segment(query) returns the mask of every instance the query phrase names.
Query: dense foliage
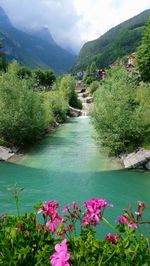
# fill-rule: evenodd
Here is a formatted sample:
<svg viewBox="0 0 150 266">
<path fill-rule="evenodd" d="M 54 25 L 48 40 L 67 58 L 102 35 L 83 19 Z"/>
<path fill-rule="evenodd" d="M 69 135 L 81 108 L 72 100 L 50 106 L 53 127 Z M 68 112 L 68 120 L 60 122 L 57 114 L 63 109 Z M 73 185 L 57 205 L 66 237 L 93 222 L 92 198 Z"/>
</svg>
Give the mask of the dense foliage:
<svg viewBox="0 0 150 266">
<path fill-rule="evenodd" d="M 128 72 L 124 69 L 118 68 L 114 68 L 108 72 L 106 80 L 104 80 L 97 90 L 94 95 L 94 106 L 92 112 L 92 119 L 97 132 L 97 136 L 102 146 L 104 146 L 111 153 L 116 155 L 125 152 L 131 151 L 139 147 L 139 146 L 148 144 L 149 140 L 150 130 L 150 124 L 149 120 L 150 114 L 150 110 L 148 106 L 150 103 L 149 85 L 143 85 L 137 86 L 137 81 L 135 76 Z"/>
<path fill-rule="evenodd" d="M 44 203 L 36 207 L 37 211 L 32 214 L 27 214 L 20 216 L 11 216 L 5 215 L 0 217 L 0 237 L 1 241 L 0 250 L 0 265 L 23 266 L 23 265 L 36 266 L 43 266 L 50 265 L 55 266 L 59 265 L 74 266 L 78 266 L 121 265 L 125 265 L 148 266 L 150 262 L 150 253 L 148 239 L 140 232 L 141 224 L 150 223 L 150 222 L 141 221 L 145 207 L 144 202 L 138 201 L 138 205 L 137 212 L 133 212 L 131 207 L 118 217 L 115 226 L 111 224 L 104 217 L 104 212 L 106 208 L 114 207 L 101 198 L 93 198 L 83 203 L 81 207 L 75 202 L 60 209 L 59 203 L 53 200 Z M 95 230 L 98 225 L 102 226 L 104 222 L 112 233 L 107 233 L 104 240 L 96 239 L 95 234 Z M 42 213 L 44 223 L 39 223 L 37 216 Z"/>
<path fill-rule="evenodd" d="M 52 70 L 40 70 L 42 69 L 31 70 L 30 68 L 23 66 L 21 66 L 18 68 L 17 75 L 20 79 L 26 79 L 33 78 L 33 86 L 37 88 L 39 89 L 37 90 L 49 90 L 52 86 L 55 80 L 56 80 L 56 76 L 54 74 Z"/>
<path fill-rule="evenodd" d="M 85 74 L 83 80 L 83 81 L 86 85 L 90 85 L 96 78 L 97 67 L 94 61 L 93 63 L 86 68 Z"/>
<path fill-rule="evenodd" d="M 66 98 L 70 106 L 76 108 L 82 109 L 82 104 L 80 100 L 78 98 L 77 94 L 75 90 L 76 82 L 75 84 L 75 79 L 73 77 L 69 76 L 64 76 L 66 77 L 63 77 L 59 80 L 58 81 L 55 86 L 55 88 L 56 88 L 62 91 L 63 92 L 64 92 Z"/>
<path fill-rule="evenodd" d="M 55 77 L 52 71 L 43 71 L 39 70 L 35 72 L 27 68 L 21 68 L 15 61 L 11 64 L 10 64 L 6 73 L 2 72 L 0 78 L 0 143 L 11 146 L 17 145 L 18 146 L 27 144 L 33 142 L 38 138 L 48 129 L 54 126 L 56 122 L 62 122 L 66 120 L 68 109 L 68 105 L 71 104 L 75 105 L 78 104 L 77 96 L 75 92 L 75 82 L 73 78 L 67 76 L 62 78 L 52 86 Z"/>
<path fill-rule="evenodd" d="M 139 48 L 138 47 L 137 60 L 138 66 L 141 76 L 144 81 L 149 81 L 150 83 L 150 19 L 146 25 L 143 37 L 142 42 Z"/>
<path fill-rule="evenodd" d="M 84 69 L 85 70 L 87 66 L 94 62 L 96 63 L 97 67 L 102 68 L 107 67 L 118 59 L 135 51 L 139 44 L 141 40 L 144 26 L 147 20 L 150 15 L 150 10 L 146 10 L 140 14 L 128 20 L 113 28 L 97 39 L 89 42 L 84 45 L 81 50 L 78 57 L 75 65 L 72 70 L 73 72 L 79 71 Z"/>
</svg>

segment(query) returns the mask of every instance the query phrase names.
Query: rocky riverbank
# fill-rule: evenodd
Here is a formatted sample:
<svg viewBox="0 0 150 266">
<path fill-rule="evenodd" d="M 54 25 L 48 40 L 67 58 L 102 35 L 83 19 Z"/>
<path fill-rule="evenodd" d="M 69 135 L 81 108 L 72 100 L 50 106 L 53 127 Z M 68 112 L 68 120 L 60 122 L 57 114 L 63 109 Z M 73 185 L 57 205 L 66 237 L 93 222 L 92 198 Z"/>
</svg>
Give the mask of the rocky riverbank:
<svg viewBox="0 0 150 266">
<path fill-rule="evenodd" d="M 18 149 L 14 147 L 15 148 L 9 148 L 1 146 L 0 147 L 0 161 L 7 161 L 8 160 L 17 153 Z"/>
<path fill-rule="evenodd" d="M 138 168 L 142 168 L 150 170 L 150 150 L 146 150 L 143 148 L 141 148 L 136 151 L 127 155 L 123 155 L 121 158 L 121 160 L 125 169 Z"/>
</svg>

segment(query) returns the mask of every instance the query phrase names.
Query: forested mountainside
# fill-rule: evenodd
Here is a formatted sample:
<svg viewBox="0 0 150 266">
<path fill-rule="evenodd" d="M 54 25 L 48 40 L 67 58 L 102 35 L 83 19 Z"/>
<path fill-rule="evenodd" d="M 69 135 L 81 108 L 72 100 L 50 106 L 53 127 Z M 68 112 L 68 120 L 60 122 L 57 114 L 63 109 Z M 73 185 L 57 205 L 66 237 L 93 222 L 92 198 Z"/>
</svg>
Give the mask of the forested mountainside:
<svg viewBox="0 0 150 266">
<path fill-rule="evenodd" d="M 74 71 L 84 70 L 89 65 L 94 61 L 98 67 L 103 68 L 108 66 L 116 61 L 117 59 L 129 54 L 136 50 L 140 43 L 142 36 L 144 26 L 150 16 L 150 9 L 148 9 L 136 16 L 122 23 L 111 29 L 103 35 L 97 39 L 86 43 L 82 48 L 77 59 L 76 63 L 72 69 Z"/>
<path fill-rule="evenodd" d="M 38 31 L 36 34 L 28 33 L 22 31 L 14 27 L 11 23 L 9 19 L 4 10 L 0 6 L 0 43 L 2 43 L 3 51 L 6 56 L 7 60 L 10 61 L 14 59 L 18 61 L 20 64 L 25 65 L 32 68 L 41 68 L 45 69 L 47 68 L 51 68 L 57 73 L 63 73 L 69 70 L 74 63 L 76 58 L 76 56 L 70 53 L 64 49 L 59 46 L 53 41 L 50 42 L 51 35 L 49 33 L 49 36 L 44 33 L 38 35 Z"/>
</svg>

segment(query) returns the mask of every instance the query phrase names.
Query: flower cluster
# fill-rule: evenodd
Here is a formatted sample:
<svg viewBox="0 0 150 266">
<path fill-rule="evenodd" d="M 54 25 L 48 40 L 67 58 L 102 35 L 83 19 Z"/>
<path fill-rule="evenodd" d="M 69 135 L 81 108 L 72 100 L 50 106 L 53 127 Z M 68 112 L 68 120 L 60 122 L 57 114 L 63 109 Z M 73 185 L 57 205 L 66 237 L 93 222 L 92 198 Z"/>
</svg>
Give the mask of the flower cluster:
<svg viewBox="0 0 150 266">
<path fill-rule="evenodd" d="M 50 257 L 50 261 L 52 266 L 70 266 L 70 264 L 68 263 L 70 256 L 69 252 L 67 250 L 67 242 L 65 238 L 60 244 L 56 244 L 55 246 L 55 250 L 56 252 Z"/>
<path fill-rule="evenodd" d="M 59 203 L 57 201 L 51 200 L 51 201 L 44 203 L 40 209 L 39 209 L 37 213 L 38 213 L 38 214 L 42 212 L 43 213 L 43 217 L 46 222 L 45 223 L 46 227 L 48 227 L 53 234 L 55 232 L 57 227 L 56 228 L 57 224 L 59 226 L 63 219 L 59 216 L 57 210 L 55 209 L 59 208 Z"/>
<path fill-rule="evenodd" d="M 72 201 L 72 206 L 66 205 L 62 210 L 62 211 L 64 214 L 63 224 L 61 226 L 62 228 L 59 234 L 59 236 L 64 236 L 62 235 L 69 233 L 70 235 L 72 231 L 75 231 L 75 225 L 76 221 L 81 221 L 81 210 L 75 201 L 73 203 Z"/>
<path fill-rule="evenodd" d="M 120 236 L 118 235 L 120 234 L 113 234 L 107 233 L 109 234 L 106 234 L 105 240 L 112 243 L 112 244 L 116 244 Z"/>
<path fill-rule="evenodd" d="M 107 206 L 112 207 L 112 205 L 108 204 L 107 204 L 106 200 L 105 200 L 101 198 L 93 198 L 90 200 L 85 202 L 83 205 L 85 207 L 86 211 L 85 210 L 83 221 L 82 221 L 84 226 L 88 226 L 93 225 L 91 226 L 96 226 L 101 219 L 104 212 L 105 207 Z"/>
<path fill-rule="evenodd" d="M 136 212 L 134 214 L 132 211 L 132 207 L 130 204 L 129 209 L 130 210 L 124 210 L 124 214 L 120 216 L 119 215 L 118 223 L 121 224 L 127 225 L 130 228 L 138 228 L 141 220 L 142 220 L 142 215 L 145 208 L 145 204 L 141 201 L 138 201 L 138 207 Z"/>
<path fill-rule="evenodd" d="M 71 249 L 74 244 L 74 237 L 77 236 L 79 229 L 79 224 L 84 237 L 89 228 L 90 231 L 92 226 L 96 227 L 100 221 L 108 225 L 115 233 L 113 234 L 107 233 L 105 237 L 105 243 L 108 242 L 117 248 L 121 240 L 127 237 L 122 234 L 130 229 L 127 228 L 138 228 L 142 223 L 146 223 L 150 224 L 150 222 L 142 222 L 142 217 L 145 206 L 144 202 L 138 201 L 137 211 L 133 213 L 131 204 L 129 207 L 129 210 L 124 210 L 123 215 L 120 215 L 118 221 L 119 226 L 115 227 L 107 221 L 104 216 L 104 212 L 106 207 L 113 207 L 113 205 L 107 203 L 106 199 L 98 198 L 93 198 L 83 203 L 82 208 L 79 207 L 76 202 L 72 202 L 72 205 L 66 205 L 62 210 L 59 206 L 59 202 L 52 200 L 43 204 L 37 213 L 42 213 L 44 220 L 46 228 L 49 228 L 51 233 L 56 232 L 55 239 L 60 239 L 61 243 L 55 245 L 55 250 L 54 254 L 50 258 L 50 262 L 52 266 L 69 266 L 73 264 L 69 264 L 75 261 L 75 266 L 77 260 L 78 260 L 74 254 L 70 259 L 70 255 L 67 249 L 67 240 L 69 241 Z M 37 228 L 40 233 L 42 228 L 39 224 Z M 19 231 L 21 227 L 19 225 L 16 230 Z M 58 211 L 62 213 L 61 217 L 59 216 Z M 134 235 L 134 229 L 132 232 Z"/>
</svg>

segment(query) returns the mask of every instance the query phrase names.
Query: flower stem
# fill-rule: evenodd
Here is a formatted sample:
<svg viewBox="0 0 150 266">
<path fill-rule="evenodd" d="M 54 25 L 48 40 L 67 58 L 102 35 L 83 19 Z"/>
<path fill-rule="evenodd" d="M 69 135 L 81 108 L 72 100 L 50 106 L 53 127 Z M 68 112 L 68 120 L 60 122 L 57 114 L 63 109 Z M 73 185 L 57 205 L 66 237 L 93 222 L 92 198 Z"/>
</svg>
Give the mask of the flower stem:
<svg viewBox="0 0 150 266">
<path fill-rule="evenodd" d="M 107 221 L 103 216 L 101 220 L 106 224 L 114 231 L 118 234 L 120 235 L 120 232 L 108 221 Z"/>
</svg>

